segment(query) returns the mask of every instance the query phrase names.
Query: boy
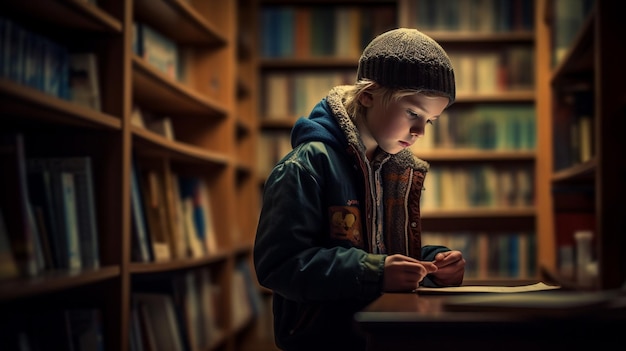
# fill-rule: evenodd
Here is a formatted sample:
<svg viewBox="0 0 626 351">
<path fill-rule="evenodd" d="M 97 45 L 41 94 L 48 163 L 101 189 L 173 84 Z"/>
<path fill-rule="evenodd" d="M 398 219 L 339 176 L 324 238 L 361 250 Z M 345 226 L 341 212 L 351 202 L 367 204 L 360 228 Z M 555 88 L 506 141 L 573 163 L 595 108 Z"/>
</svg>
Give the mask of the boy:
<svg viewBox="0 0 626 351">
<path fill-rule="evenodd" d="M 409 292 L 420 286 L 453 286 L 462 284 L 465 262 L 461 253 L 442 246 L 422 246 L 419 201 L 428 164 L 416 158 L 408 148 L 425 133 L 425 125 L 434 121 L 455 99 L 454 73 L 447 54 L 433 39 L 414 29 L 399 28 L 383 33 L 371 41 L 360 57 L 356 85 L 335 87 L 314 108 L 309 117 L 297 120 L 291 135 L 293 150 L 277 164 L 266 181 L 254 252 L 255 268 L 260 284 L 273 290 L 274 330 L 277 346 L 288 351 L 319 350 L 365 350 L 365 341 L 354 326 L 353 315 L 385 292 Z"/>
</svg>

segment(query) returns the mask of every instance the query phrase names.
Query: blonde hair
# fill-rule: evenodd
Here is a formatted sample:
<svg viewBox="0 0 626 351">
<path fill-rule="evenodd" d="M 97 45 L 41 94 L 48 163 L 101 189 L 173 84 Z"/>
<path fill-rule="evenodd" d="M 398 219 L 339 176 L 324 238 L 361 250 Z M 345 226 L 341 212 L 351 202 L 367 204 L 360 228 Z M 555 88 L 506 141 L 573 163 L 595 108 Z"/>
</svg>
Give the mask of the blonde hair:
<svg viewBox="0 0 626 351">
<path fill-rule="evenodd" d="M 426 96 L 439 97 L 449 97 L 445 94 L 427 90 L 403 89 L 397 89 L 391 88 L 378 84 L 374 81 L 367 79 L 361 79 L 346 92 L 344 105 L 348 115 L 353 121 L 365 115 L 366 109 L 362 104 L 361 106 L 359 99 L 362 94 L 368 93 L 382 97 L 382 104 L 385 109 L 391 101 L 397 101 L 406 96 L 412 95 L 420 93 Z"/>
</svg>

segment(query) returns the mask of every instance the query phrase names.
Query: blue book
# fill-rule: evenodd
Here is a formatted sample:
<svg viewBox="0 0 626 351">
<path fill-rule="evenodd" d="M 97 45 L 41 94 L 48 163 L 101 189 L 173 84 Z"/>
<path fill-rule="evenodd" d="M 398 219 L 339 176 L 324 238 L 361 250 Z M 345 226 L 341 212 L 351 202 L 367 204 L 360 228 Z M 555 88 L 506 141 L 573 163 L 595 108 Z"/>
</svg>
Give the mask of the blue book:
<svg viewBox="0 0 626 351">
<path fill-rule="evenodd" d="M 144 210 L 143 199 L 139 182 L 139 176 L 137 167 L 133 161 L 131 173 L 131 199 L 132 215 L 133 247 L 134 259 L 140 262 L 149 262 L 153 261 L 153 257 L 151 248 L 150 237 L 148 234 Z"/>
</svg>

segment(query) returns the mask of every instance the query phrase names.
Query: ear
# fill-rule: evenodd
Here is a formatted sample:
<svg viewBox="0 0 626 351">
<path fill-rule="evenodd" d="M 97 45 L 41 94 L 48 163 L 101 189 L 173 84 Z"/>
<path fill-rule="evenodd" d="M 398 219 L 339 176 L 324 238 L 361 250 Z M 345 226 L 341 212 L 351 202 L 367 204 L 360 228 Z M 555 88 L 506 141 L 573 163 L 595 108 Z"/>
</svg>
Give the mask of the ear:
<svg viewBox="0 0 626 351">
<path fill-rule="evenodd" d="M 373 97 L 371 93 L 366 91 L 362 93 L 361 93 L 358 98 L 360 104 L 363 106 L 368 108 L 372 106 L 373 101 Z"/>
</svg>

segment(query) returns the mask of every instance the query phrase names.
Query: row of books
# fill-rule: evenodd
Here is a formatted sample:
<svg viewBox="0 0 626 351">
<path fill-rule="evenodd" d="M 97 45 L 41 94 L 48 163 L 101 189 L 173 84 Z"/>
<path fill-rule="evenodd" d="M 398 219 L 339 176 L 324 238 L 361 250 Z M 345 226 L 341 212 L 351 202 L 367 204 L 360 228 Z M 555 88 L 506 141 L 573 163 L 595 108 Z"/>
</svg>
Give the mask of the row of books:
<svg viewBox="0 0 626 351">
<path fill-rule="evenodd" d="M 472 32 L 498 32 L 531 31 L 534 26 L 534 0 L 419 0 L 417 1 L 407 1 L 409 7 L 406 11 L 411 26 L 416 26 L 425 31 L 449 31 Z"/>
<path fill-rule="evenodd" d="M 418 140 L 414 147 L 415 152 L 436 149 L 465 149 L 488 150 L 534 150 L 536 146 L 536 117 L 533 105 L 521 103 L 517 104 L 474 104 L 455 107 L 447 110 L 430 126 L 426 127 L 424 136 Z"/>
<path fill-rule="evenodd" d="M 2 136 L 1 143 L 0 161 L 3 170 L 0 180 L 2 191 L 0 234 L 2 245 L 3 258 L 2 278 L 20 276 L 35 276 L 47 270 L 68 269 L 95 268 L 100 266 L 96 202 L 93 181 L 91 157 L 81 157 L 30 158 L 26 156 L 24 136 L 18 133 Z"/>
<path fill-rule="evenodd" d="M 131 182 L 133 237 L 133 260 L 137 262 L 148 262 L 201 257 L 217 252 L 218 246 L 211 206 L 211 198 L 207 182 L 203 177 L 183 176 L 175 173 L 158 171 L 154 168 L 142 167 L 135 161 L 133 165 Z"/>
<path fill-rule="evenodd" d="M 82 351 L 102 351 L 106 349 L 103 337 L 102 311 L 94 308 L 69 308 L 64 309 L 44 311 L 33 313 L 24 313 L 20 318 L 12 320 L 10 324 L 5 324 L 0 332 L 3 350 L 41 350 L 48 349 Z"/>
<path fill-rule="evenodd" d="M 423 232 L 422 237 L 422 245 L 442 245 L 454 250 L 461 251 L 466 261 L 465 278 L 474 279 L 527 278 L 535 276 L 537 272 L 535 251 L 536 241 L 535 234 L 531 232 Z"/>
<path fill-rule="evenodd" d="M 213 281 L 211 273 L 206 267 L 200 269 L 182 272 L 169 281 L 140 288 L 132 293 L 130 343 L 130 351 L 159 350 L 177 351 L 207 350 L 218 340 L 223 332 L 224 322 L 218 314 L 219 308 L 219 290 Z"/>
<path fill-rule="evenodd" d="M 307 116 L 314 106 L 323 98 L 327 95 L 330 89 L 338 85 L 351 84 L 355 83 L 356 76 L 354 70 L 350 71 L 335 71 L 313 72 L 309 71 L 295 72 L 277 72 L 269 73 L 263 76 L 263 82 L 265 97 L 262 101 L 262 111 L 264 111 L 262 118 L 275 120 L 286 119 L 294 119 L 303 116 Z"/>
<path fill-rule="evenodd" d="M 531 47 L 514 45 L 510 45 L 501 48 L 497 51 L 482 52 L 457 52 L 450 50 L 449 55 L 454 67 L 457 86 L 457 94 L 490 94 L 520 90 L 531 90 L 534 85 L 534 74 L 533 51 Z M 336 70 L 321 72 L 316 71 L 280 72 L 269 72 L 262 77 L 264 96 L 262 108 L 264 119 L 287 119 L 307 115 L 311 108 L 335 86 L 345 84 L 353 84 L 357 81 L 354 70 Z"/>
<path fill-rule="evenodd" d="M 20 84 L 28 86 L 59 98 L 72 101 L 78 104 L 97 110 L 101 109 L 98 67 L 97 56 L 91 52 L 71 52 L 64 46 L 44 36 L 29 30 L 9 19 L 0 17 L 0 70 L 0 76 Z"/>
<path fill-rule="evenodd" d="M 469 51 L 459 51 L 452 49 L 448 50 L 448 54 L 452 63 L 455 73 L 457 94 L 483 94 L 523 90 L 531 90 L 534 86 L 534 52 L 531 46 L 509 44 L 502 46 L 495 50 Z"/>
<path fill-rule="evenodd" d="M 521 165 L 510 166 L 487 163 L 485 164 L 459 165 L 438 165 L 430 169 L 424 181 L 424 189 L 421 200 L 421 206 L 422 210 L 439 209 L 497 208 L 527 207 L 534 205 L 534 182 L 532 167 Z"/>
<path fill-rule="evenodd" d="M 558 170 L 588 161 L 592 158 L 595 153 L 594 123 L 595 119 L 593 90 L 589 87 L 575 87 L 574 91 L 564 92 L 560 99 L 562 99 L 561 108 L 555 113 L 554 120 L 555 124 L 554 137 L 557 142 L 554 143 L 554 161 L 555 169 Z"/>
<path fill-rule="evenodd" d="M 263 309 L 260 293 L 257 288 L 256 277 L 252 271 L 249 260 L 241 259 L 236 262 L 236 266 L 232 276 L 231 287 L 233 293 L 231 298 L 232 324 L 236 329 L 243 328 L 245 324 L 258 317 Z"/>
<path fill-rule="evenodd" d="M 158 115 L 144 109 L 137 105 L 135 105 L 132 110 L 131 117 L 131 124 L 138 127 L 145 129 L 162 136 L 170 140 L 176 140 L 172 119 L 168 116 Z"/>
<path fill-rule="evenodd" d="M 582 27 L 584 22 L 591 12 L 595 0 L 556 0 L 552 2 L 554 19 L 553 45 L 552 49 L 553 53 L 552 57 L 554 65 L 560 63 L 567 53 L 572 44 L 572 42 Z"/>
<path fill-rule="evenodd" d="M 134 53 L 145 60 L 149 64 L 168 77 L 178 81 L 182 76 L 182 66 L 179 48 L 176 42 L 161 33 L 155 29 L 143 23 L 135 22 L 133 25 L 133 40 L 132 45 Z"/>
<path fill-rule="evenodd" d="M 263 131 L 259 136 L 257 152 L 257 169 L 260 177 L 264 179 L 269 175 L 272 169 L 280 159 L 292 150 L 290 135 L 290 133 L 283 131 Z"/>
<path fill-rule="evenodd" d="M 213 281 L 212 271 L 205 267 L 194 270 L 185 271 L 166 281 L 138 282 L 138 288 L 132 293 L 130 347 L 131 351 L 157 350 L 178 351 L 207 350 L 213 348 L 221 338 L 225 328 L 226 319 L 220 315 L 221 290 Z M 241 260 L 237 262 L 231 282 L 232 293 L 229 297 L 232 308 L 232 313 L 229 319 L 232 327 L 236 329 L 244 326 L 259 315 L 261 307 L 261 301 L 247 261 Z"/>
<path fill-rule="evenodd" d="M 525 207 L 534 205 L 534 181 L 532 168 L 521 164 L 517 165 L 505 165 L 478 163 L 470 165 L 449 165 L 441 164 L 431 167 L 426 178 L 422 195 L 422 209 L 463 209 L 481 207 L 487 208 L 516 207 Z M 277 131 L 269 131 L 261 134 L 259 144 L 257 160 L 260 177 L 267 177 L 276 163 L 292 149 L 289 133 Z"/>
<path fill-rule="evenodd" d="M 306 58 L 328 56 L 339 57 L 358 58 L 362 50 L 374 36 L 396 26 L 395 8 L 391 6 L 292 6 L 264 6 L 260 12 L 260 52 L 262 57 L 271 58 L 302 57 Z"/>
</svg>

